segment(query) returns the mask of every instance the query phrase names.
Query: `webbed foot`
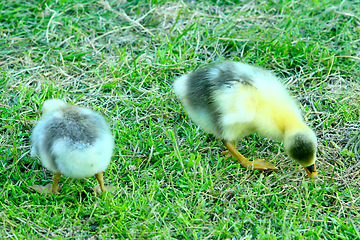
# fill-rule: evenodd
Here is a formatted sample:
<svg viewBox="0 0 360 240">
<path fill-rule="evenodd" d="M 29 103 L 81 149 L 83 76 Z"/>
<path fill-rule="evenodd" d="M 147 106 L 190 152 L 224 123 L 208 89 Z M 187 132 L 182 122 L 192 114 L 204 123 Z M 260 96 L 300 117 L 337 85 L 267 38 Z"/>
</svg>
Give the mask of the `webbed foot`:
<svg viewBox="0 0 360 240">
<path fill-rule="evenodd" d="M 41 194 L 48 195 L 55 194 L 59 194 L 60 192 L 60 188 L 58 185 L 54 191 L 52 191 L 52 184 L 48 184 L 44 186 L 39 185 L 35 185 L 28 187 L 30 188 Z"/>
<path fill-rule="evenodd" d="M 267 170 L 278 170 L 278 168 L 273 164 L 262 159 L 257 159 L 253 161 L 249 161 L 250 165 L 250 166 L 252 169 Z"/>
<path fill-rule="evenodd" d="M 116 188 L 115 186 L 111 185 L 103 186 L 105 187 L 105 191 L 102 191 L 101 187 L 99 186 L 101 185 L 95 185 L 97 186 L 93 187 L 93 190 L 96 196 L 100 196 L 102 193 L 107 191 L 110 192 L 115 192 Z"/>
<path fill-rule="evenodd" d="M 250 161 L 239 152 L 236 148 L 236 142 L 232 141 L 228 141 L 224 140 L 224 144 L 226 148 L 227 148 L 229 153 L 240 163 L 242 167 L 246 168 L 264 170 L 277 170 L 278 168 L 274 165 L 273 164 L 261 159 L 257 159 L 253 161 Z"/>
</svg>

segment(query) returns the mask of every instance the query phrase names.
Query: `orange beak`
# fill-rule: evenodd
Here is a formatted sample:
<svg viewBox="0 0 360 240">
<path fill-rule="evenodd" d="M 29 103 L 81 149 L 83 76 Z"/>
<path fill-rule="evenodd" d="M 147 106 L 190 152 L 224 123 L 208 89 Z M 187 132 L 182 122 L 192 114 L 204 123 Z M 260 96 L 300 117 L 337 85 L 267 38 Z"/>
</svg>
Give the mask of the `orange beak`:
<svg viewBox="0 0 360 240">
<path fill-rule="evenodd" d="M 311 165 L 306 167 L 304 167 L 306 172 L 311 179 L 312 179 L 316 178 L 317 174 L 317 172 L 316 168 L 314 164 Z"/>
</svg>

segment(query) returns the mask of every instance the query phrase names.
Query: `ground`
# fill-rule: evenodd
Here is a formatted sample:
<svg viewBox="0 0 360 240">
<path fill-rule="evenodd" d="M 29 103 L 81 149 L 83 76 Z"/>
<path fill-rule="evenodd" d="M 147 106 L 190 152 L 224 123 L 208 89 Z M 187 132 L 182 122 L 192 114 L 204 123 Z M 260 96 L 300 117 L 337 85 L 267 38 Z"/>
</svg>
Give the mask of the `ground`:
<svg viewBox="0 0 360 240">
<path fill-rule="evenodd" d="M 93 0 L 23 1 L 17 0 L 0 4 L 0 203 L 0 238 L 95 239 L 325 239 L 360 239 L 360 191 L 359 187 L 360 159 L 360 85 L 360 14 L 359 1 L 302 1 L 298 0 L 250 1 L 159 1 L 97 1 Z M 320 176 L 314 181 L 310 181 L 304 170 L 284 153 L 282 143 L 265 139 L 257 134 L 238 141 L 239 151 L 253 160 L 259 156 L 279 166 L 280 171 L 265 173 L 243 169 L 231 158 L 225 158 L 221 153 L 224 149 L 222 143 L 200 129 L 190 120 L 172 91 L 171 86 L 175 78 L 205 65 L 223 59 L 231 59 L 265 67 L 277 74 L 300 104 L 306 121 L 315 131 L 318 138 L 317 168 Z M 39 118 L 42 103 L 47 98 L 60 98 L 77 105 L 90 107 L 100 112 L 107 118 L 115 138 L 116 145 L 111 164 L 105 174 L 105 183 L 116 185 L 118 192 L 95 197 L 86 191 L 96 184 L 96 178 L 80 180 L 61 178 L 62 194 L 55 196 L 41 196 L 28 187 L 36 184 L 45 185 L 51 182 L 51 173 L 42 167 L 39 160 L 30 158 L 29 134 Z"/>
</svg>

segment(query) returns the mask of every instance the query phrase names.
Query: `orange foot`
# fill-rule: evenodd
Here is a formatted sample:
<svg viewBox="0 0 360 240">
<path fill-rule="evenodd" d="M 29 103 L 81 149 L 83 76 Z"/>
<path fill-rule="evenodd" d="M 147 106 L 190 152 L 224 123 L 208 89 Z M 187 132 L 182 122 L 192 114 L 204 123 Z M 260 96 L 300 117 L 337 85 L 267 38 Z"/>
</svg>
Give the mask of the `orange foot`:
<svg viewBox="0 0 360 240">
<path fill-rule="evenodd" d="M 57 188 L 54 193 L 53 191 L 52 193 L 52 184 L 48 184 L 44 186 L 39 185 L 35 185 L 28 187 L 30 188 L 41 194 L 48 195 L 55 194 L 59 194 L 60 188 L 58 185 Z"/>
<path fill-rule="evenodd" d="M 95 185 L 97 186 L 93 187 L 93 190 L 96 196 L 100 196 L 103 193 L 101 189 L 100 185 Z M 109 185 L 105 186 L 105 191 L 111 192 L 115 192 L 116 188 L 116 187 L 112 185 Z"/>
<path fill-rule="evenodd" d="M 253 169 L 268 170 L 274 170 L 278 169 L 276 166 L 266 161 L 261 159 L 257 159 L 253 161 L 250 161 L 239 152 L 236 148 L 236 142 L 234 141 L 227 141 L 225 140 L 223 141 L 225 146 L 233 157 L 240 163 L 242 167 L 247 168 Z"/>
<path fill-rule="evenodd" d="M 253 161 L 249 161 L 250 166 L 249 167 L 249 168 L 263 170 L 278 170 L 278 168 L 273 164 L 262 159 L 257 159 Z"/>
</svg>

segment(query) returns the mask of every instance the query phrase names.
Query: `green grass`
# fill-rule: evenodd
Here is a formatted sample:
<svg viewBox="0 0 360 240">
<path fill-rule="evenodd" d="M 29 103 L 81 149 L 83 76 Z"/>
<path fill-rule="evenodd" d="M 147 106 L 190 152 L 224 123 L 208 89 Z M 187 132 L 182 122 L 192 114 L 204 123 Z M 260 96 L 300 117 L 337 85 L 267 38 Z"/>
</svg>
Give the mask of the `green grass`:
<svg viewBox="0 0 360 240">
<path fill-rule="evenodd" d="M 240 4 L 232 1 L 217 1 L 203 2 L 187 1 L 183 3 L 160 1 L 111 1 L 107 2 L 78 0 L 60 0 L 55 3 L 51 1 L 13 1 L 0 3 L 0 218 L 0 238 L 23 239 L 45 238 L 52 239 L 282 239 L 360 239 L 360 193 L 359 184 L 360 136 L 360 84 L 360 17 L 359 1 L 245 1 Z M 220 153 L 224 149 L 220 141 L 202 131 L 190 120 L 170 88 L 175 77 L 221 59 L 232 59 L 266 67 L 282 78 L 295 98 L 300 102 L 306 119 L 318 136 L 318 179 L 313 182 L 308 179 L 303 169 L 284 154 L 282 144 L 253 135 L 239 141 L 239 150 L 251 159 L 258 157 L 269 159 L 281 169 L 276 173 L 262 173 L 243 169 L 231 158 L 225 159 Z M 28 187 L 35 184 L 47 184 L 51 182 L 51 173 L 44 169 L 38 160 L 30 158 L 29 134 L 39 117 L 42 103 L 47 98 L 60 98 L 72 103 L 93 108 L 107 117 L 115 137 L 116 145 L 111 165 L 105 174 L 105 183 L 116 185 L 119 192 L 95 198 L 85 191 L 96 184 L 95 177 L 76 181 L 62 177 L 62 194 L 58 196 L 40 196 Z"/>
</svg>

